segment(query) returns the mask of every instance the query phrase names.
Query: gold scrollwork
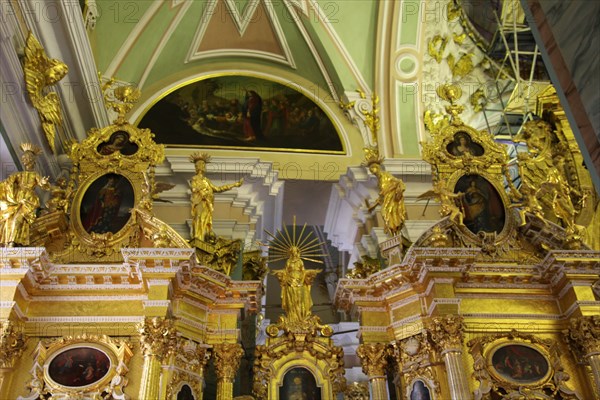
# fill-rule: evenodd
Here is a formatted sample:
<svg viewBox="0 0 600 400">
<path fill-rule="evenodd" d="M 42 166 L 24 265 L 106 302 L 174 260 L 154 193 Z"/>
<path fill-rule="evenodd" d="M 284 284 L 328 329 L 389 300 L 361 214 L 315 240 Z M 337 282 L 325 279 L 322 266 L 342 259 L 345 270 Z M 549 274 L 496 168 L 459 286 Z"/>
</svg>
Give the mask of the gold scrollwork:
<svg viewBox="0 0 600 400">
<path fill-rule="evenodd" d="M 523 334 L 514 330 L 507 334 L 503 334 L 484 336 L 473 339 L 467 343 L 474 361 L 474 376 L 479 382 L 479 387 L 475 392 L 475 398 L 483 398 L 491 393 L 496 393 L 508 399 L 526 392 L 530 398 L 553 398 L 557 394 L 566 399 L 581 399 L 580 395 L 568 387 L 566 383 L 570 377 L 565 371 L 561 363 L 557 345 L 552 339 L 540 339 L 533 335 Z"/>
<path fill-rule="evenodd" d="M 114 339 L 107 336 L 85 335 L 43 340 L 37 346 L 34 366 L 31 371 L 33 377 L 28 384 L 31 392 L 26 398 L 35 398 L 49 394 L 54 398 L 88 398 L 98 393 L 107 393 L 115 399 L 127 399 L 123 391 L 128 382 L 125 376 L 128 371 L 127 364 L 132 356 L 131 346 L 127 341 Z M 79 366 L 85 358 L 85 365 Z M 77 375 L 71 372 L 77 370 Z"/>
</svg>

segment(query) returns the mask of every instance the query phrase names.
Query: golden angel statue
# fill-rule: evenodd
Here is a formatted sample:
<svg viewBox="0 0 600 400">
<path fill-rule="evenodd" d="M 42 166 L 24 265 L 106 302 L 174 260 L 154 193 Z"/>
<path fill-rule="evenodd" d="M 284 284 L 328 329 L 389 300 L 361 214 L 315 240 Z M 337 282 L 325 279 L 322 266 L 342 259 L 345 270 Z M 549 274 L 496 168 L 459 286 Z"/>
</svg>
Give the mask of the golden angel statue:
<svg viewBox="0 0 600 400">
<path fill-rule="evenodd" d="M 440 212 L 441 216 L 449 216 L 449 220 L 455 222 L 459 225 L 464 226 L 464 216 L 462 210 L 457 205 L 455 200 L 463 197 L 465 195 L 461 192 L 455 193 L 446 188 L 443 181 L 437 180 L 433 185 L 433 190 L 430 190 L 418 196 L 417 200 L 436 198 L 440 201 L 441 205 Z"/>
<path fill-rule="evenodd" d="M 30 32 L 27 38 L 25 49 L 24 70 L 27 91 L 33 106 L 37 109 L 41 119 L 42 127 L 50 147 L 53 152 L 55 151 L 55 126 L 62 126 L 62 115 L 58 95 L 53 92 L 43 94 L 46 87 L 56 84 L 59 81 L 64 78 L 68 71 L 67 65 L 56 59 L 52 59 L 47 56 L 45 50 L 34 36 Z"/>
<path fill-rule="evenodd" d="M 23 152 L 21 159 L 24 170 L 13 174 L 0 183 L 0 244 L 9 247 L 17 245 L 25 246 L 29 245 L 29 229 L 36 217 L 36 211 L 40 205 L 40 201 L 34 190 L 38 187 L 48 190 L 50 186 L 48 177 L 42 177 L 34 170 L 36 156 L 42 152 L 40 148 L 29 143 L 20 145 Z"/>
<path fill-rule="evenodd" d="M 192 225 L 192 240 L 206 241 L 213 236 L 213 231 L 214 193 L 219 193 L 224 192 L 236 187 L 240 187 L 243 182 L 243 178 L 234 183 L 221 186 L 216 186 L 205 176 L 206 170 L 206 164 L 210 161 L 211 157 L 205 153 L 195 153 L 190 156 L 190 161 L 195 164 L 196 174 L 191 181 L 192 193 L 191 197 L 193 224 Z"/>
<path fill-rule="evenodd" d="M 407 217 L 406 209 L 404 203 L 404 192 L 406 187 L 403 181 L 390 173 L 382 170 L 383 157 L 379 157 L 377 148 L 372 147 L 364 149 L 365 155 L 365 160 L 363 165 L 367 166 L 370 172 L 376 176 L 378 181 L 379 197 L 375 203 L 368 208 L 371 212 L 377 205 L 381 205 L 381 213 L 385 226 L 384 231 L 393 236 L 399 235 Z"/>
</svg>

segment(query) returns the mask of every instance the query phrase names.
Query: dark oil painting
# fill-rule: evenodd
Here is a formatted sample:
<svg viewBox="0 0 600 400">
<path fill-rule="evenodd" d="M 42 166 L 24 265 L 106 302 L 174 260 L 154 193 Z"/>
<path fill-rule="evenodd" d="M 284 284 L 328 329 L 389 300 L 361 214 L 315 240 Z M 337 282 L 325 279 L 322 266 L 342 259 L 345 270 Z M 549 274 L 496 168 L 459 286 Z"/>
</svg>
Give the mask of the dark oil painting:
<svg viewBox="0 0 600 400">
<path fill-rule="evenodd" d="M 274 149 L 297 149 L 309 151 L 342 152 L 343 147 L 336 129 L 323 110 L 305 95 L 289 86 L 267 80 L 245 76 L 221 76 L 191 83 L 172 92 L 157 102 L 142 118 L 138 125 L 141 128 L 149 128 L 154 134 L 157 143 L 175 146 L 206 146 L 233 147 L 246 150 L 251 148 Z"/>
<path fill-rule="evenodd" d="M 177 399 L 175 400 L 195 400 L 191 388 L 186 384 L 181 387 L 181 388 L 177 395 Z"/>
<path fill-rule="evenodd" d="M 481 156 L 484 154 L 484 150 L 482 146 L 472 141 L 471 137 L 465 132 L 461 131 L 454 134 L 454 140 L 447 145 L 447 151 L 451 154 L 455 156 L 460 157 L 467 155 L 476 156 Z"/>
<path fill-rule="evenodd" d="M 410 400 L 431 400 L 431 397 L 429 389 L 424 383 L 424 382 L 420 380 L 416 380 L 413 385 L 412 388 L 410 396 Z"/>
<path fill-rule="evenodd" d="M 279 391 L 279 398 L 289 400 L 321 400 L 321 389 L 316 384 L 315 378 L 309 370 L 302 368 L 294 368 L 287 372 L 284 378 L 283 383 Z"/>
<path fill-rule="evenodd" d="M 462 193 L 462 197 L 460 198 L 462 211 L 464 215 L 464 223 L 467 228 L 475 234 L 481 231 L 489 233 L 495 232 L 500 234 L 505 224 L 505 212 L 502 200 L 499 194 L 492 184 L 480 175 L 464 175 L 458 181 L 454 190 L 455 193 Z"/>
<path fill-rule="evenodd" d="M 102 379 L 108 372 L 110 368 L 110 359 L 105 353 L 97 349 L 88 347 L 81 347 L 65 350 L 52 359 L 49 365 L 48 370 L 49 377 L 55 382 L 61 385 L 71 387 L 78 387 L 90 385 Z"/>
<path fill-rule="evenodd" d="M 81 222 L 85 231 L 89 233 L 97 233 L 101 234 L 109 232 L 115 234 L 124 227 L 130 217 L 130 210 L 134 205 L 134 193 L 132 185 L 126 177 L 118 174 L 111 173 L 103 175 L 94 181 L 86 191 L 81 202 L 80 213 Z"/>
<path fill-rule="evenodd" d="M 536 382 L 545 377 L 548 373 L 549 365 L 545 357 L 539 352 L 531 347 L 519 344 L 510 344 L 499 348 L 492 354 L 492 365 L 494 369 L 499 375 L 508 380 L 523 384 Z"/>
<path fill-rule="evenodd" d="M 128 156 L 136 153 L 139 147 L 134 143 L 130 141 L 130 138 L 128 133 L 124 131 L 117 131 L 112 134 L 108 141 L 101 143 L 96 149 L 99 154 L 104 155 L 111 155 L 115 153 L 119 153 L 123 155 Z"/>
</svg>

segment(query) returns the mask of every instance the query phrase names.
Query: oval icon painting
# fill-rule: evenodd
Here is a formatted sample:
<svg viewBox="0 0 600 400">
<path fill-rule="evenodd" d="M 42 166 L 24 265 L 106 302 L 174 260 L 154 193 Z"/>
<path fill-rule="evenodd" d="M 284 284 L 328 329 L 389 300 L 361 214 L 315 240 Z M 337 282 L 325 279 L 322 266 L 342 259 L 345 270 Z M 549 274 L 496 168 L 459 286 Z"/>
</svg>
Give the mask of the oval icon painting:
<svg viewBox="0 0 600 400">
<path fill-rule="evenodd" d="M 506 380 L 524 384 L 529 384 L 540 381 L 546 377 L 549 371 L 549 365 L 547 360 L 540 352 L 533 348 L 528 346 L 517 344 L 510 344 L 499 348 L 492 354 L 492 365 L 495 372 L 500 376 Z"/>
<path fill-rule="evenodd" d="M 504 227 L 505 221 L 505 212 L 502 200 L 498 192 L 490 182 L 481 176 L 477 175 L 465 175 L 458 180 L 454 190 L 455 193 L 462 193 L 460 200 L 462 209 L 464 216 L 464 224 L 469 230 L 475 234 L 481 231 L 489 233 L 493 232 L 500 233 Z"/>
<path fill-rule="evenodd" d="M 110 173 L 100 177 L 93 182 L 86 191 L 81 202 L 80 213 L 81 222 L 86 233 L 116 233 L 123 228 L 130 218 L 130 210 L 134 204 L 134 193 L 132 185 L 126 177 L 118 174 Z"/>
<path fill-rule="evenodd" d="M 97 349 L 88 347 L 80 347 L 70 349 L 62 352 L 52 359 L 48 368 L 48 376 L 55 382 L 63 386 L 74 387 L 88 386 L 102 379 L 110 371 L 110 359 L 105 353 Z"/>
</svg>

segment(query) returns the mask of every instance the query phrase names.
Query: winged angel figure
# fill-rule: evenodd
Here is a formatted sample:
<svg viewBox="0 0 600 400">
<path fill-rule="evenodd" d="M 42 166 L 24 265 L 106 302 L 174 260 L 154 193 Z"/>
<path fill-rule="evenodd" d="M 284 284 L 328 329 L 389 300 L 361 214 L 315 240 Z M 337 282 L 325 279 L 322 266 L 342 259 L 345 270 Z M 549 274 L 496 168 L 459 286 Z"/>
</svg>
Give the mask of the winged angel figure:
<svg viewBox="0 0 600 400">
<path fill-rule="evenodd" d="M 38 111 L 41 121 L 43 130 L 52 151 L 55 152 L 55 126 L 62 126 L 62 115 L 58 96 L 55 92 L 43 93 L 47 87 L 55 84 L 63 78 L 68 73 L 68 67 L 60 60 L 49 58 L 44 49 L 30 31 L 26 42 L 24 68 L 27 92 L 33 105 Z"/>
</svg>

